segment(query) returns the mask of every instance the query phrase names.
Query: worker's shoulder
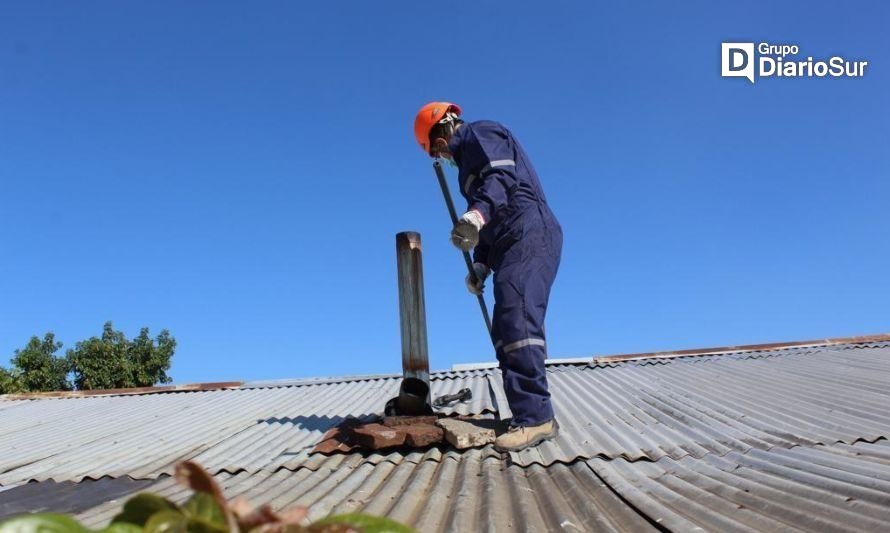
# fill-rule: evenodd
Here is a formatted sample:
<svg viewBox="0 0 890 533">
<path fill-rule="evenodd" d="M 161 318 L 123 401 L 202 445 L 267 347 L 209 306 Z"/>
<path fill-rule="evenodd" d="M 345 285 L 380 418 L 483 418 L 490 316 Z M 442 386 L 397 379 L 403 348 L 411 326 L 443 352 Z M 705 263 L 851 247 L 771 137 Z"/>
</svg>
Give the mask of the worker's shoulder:
<svg viewBox="0 0 890 533">
<path fill-rule="evenodd" d="M 466 124 L 474 131 L 490 131 L 494 130 L 505 131 L 509 131 L 504 125 L 498 122 L 490 120 L 477 120 Z"/>
<path fill-rule="evenodd" d="M 481 120 L 468 123 L 465 134 L 465 138 L 471 138 L 478 142 L 483 144 L 493 142 L 498 143 L 508 139 L 512 138 L 512 133 L 502 124 L 498 122 L 489 120 Z"/>
</svg>

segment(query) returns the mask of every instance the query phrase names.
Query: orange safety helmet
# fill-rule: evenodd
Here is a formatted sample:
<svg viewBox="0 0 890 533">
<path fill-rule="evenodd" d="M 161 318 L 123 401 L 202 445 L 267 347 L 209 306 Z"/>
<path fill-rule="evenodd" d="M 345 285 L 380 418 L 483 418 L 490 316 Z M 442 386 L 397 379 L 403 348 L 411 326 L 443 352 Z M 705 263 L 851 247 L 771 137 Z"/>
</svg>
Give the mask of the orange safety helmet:
<svg viewBox="0 0 890 533">
<path fill-rule="evenodd" d="M 430 155 L 430 149 L 431 149 L 429 137 L 432 128 L 451 111 L 455 113 L 459 116 L 461 113 L 461 109 L 458 105 L 448 102 L 430 102 L 422 107 L 418 112 L 415 119 L 414 128 L 415 138 L 425 152 Z"/>
</svg>

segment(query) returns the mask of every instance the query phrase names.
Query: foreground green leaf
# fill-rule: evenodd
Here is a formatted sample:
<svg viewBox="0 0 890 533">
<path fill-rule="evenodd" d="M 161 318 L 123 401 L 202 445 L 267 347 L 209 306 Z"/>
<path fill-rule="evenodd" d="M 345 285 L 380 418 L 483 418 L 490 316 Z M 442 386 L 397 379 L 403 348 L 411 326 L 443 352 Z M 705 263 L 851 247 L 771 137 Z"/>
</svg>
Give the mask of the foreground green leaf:
<svg viewBox="0 0 890 533">
<path fill-rule="evenodd" d="M 142 533 L 144 529 L 140 526 L 125 522 L 119 522 L 117 523 L 113 523 L 108 526 L 100 531 L 100 533 Z"/>
<path fill-rule="evenodd" d="M 65 515 L 54 513 L 37 513 L 35 514 L 23 515 L 9 519 L 0 523 L 0 533 L 86 533 L 89 531 L 72 518 Z"/>
<path fill-rule="evenodd" d="M 213 495 L 205 492 L 196 492 L 183 507 L 183 512 L 194 521 L 202 522 L 226 532 L 228 528 L 227 518 L 224 511 L 216 501 Z"/>
<path fill-rule="evenodd" d="M 360 530 L 364 533 L 416 533 L 414 529 L 408 527 L 388 518 L 380 517 L 359 513 L 348 513 L 350 514 L 335 515 L 313 523 L 309 529 L 312 530 L 317 526 L 336 525 L 348 525 Z"/>
<path fill-rule="evenodd" d="M 189 519 L 182 513 L 175 511 L 161 511 L 151 516 L 145 525 L 144 530 L 145 533 L 185 533 L 189 531 Z"/>
<path fill-rule="evenodd" d="M 115 516 L 112 520 L 112 524 L 123 523 L 132 524 L 138 526 L 145 526 L 149 519 L 155 514 L 162 511 L 169 511 L 182 513 L 177 505 L 162 497 L 151 493 L 140 493 L 133 497 L 125 503 L 122 512 Z"/>
</svg>

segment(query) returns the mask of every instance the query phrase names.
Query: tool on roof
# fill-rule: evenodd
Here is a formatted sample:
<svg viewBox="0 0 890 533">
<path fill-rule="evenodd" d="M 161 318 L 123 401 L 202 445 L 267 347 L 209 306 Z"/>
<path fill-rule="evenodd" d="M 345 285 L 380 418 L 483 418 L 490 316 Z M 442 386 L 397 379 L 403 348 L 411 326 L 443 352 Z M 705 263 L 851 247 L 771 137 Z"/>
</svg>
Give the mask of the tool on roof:
<svg viewBox="0 0 890 533">
<path fill-rule="evenodd" d="M 433 164 L 452 222 L 455 227 L 458 223 L 458 219 L 452 198 L 447 183 L 445 174 L 440 161 L 436 160 Z M 491 333 L 491 322 L 488 310 L 483 294 L 479 293 L 477 297 L 484 320 L 489 334 Z M 462 252 L 471 280 L 476 280 L 476 274 L 470 254 L 466 251 Z"/>
<path fill-rule="evenodd" d="M 453 394 L 448 394 L 437 397 L 433 403 L 433 407 L 438 408 L 450 406 L 454 403 L 467 401 L 472 399 L 472 391 L 468 388 L 464 388 Z"/>
</svg>

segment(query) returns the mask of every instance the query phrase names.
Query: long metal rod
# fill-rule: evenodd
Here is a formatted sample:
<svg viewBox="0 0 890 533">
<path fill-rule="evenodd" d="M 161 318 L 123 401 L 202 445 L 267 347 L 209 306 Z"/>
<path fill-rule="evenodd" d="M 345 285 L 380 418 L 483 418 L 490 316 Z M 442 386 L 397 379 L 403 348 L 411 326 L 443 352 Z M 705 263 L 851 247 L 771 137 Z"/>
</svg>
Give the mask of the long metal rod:
<svg viewBox="0 0 890 533">
<path fill-rule="evenodd" d="M 458 222 L 457 214 L 454 205 L 447 183 L 445 174 L 440 161 L 436 160 L 433 164 L 452 222 L 452 224 L 456 226 Z M 492 327 L 487 306 L 483 295 L 480 293 L 477 297 L 484 320 L 490 335 Z M 469 253 L 464 250 L 463 255 L 469 273 L 472 278 L 475 278 L 472 260 Z"/>
</svg>

